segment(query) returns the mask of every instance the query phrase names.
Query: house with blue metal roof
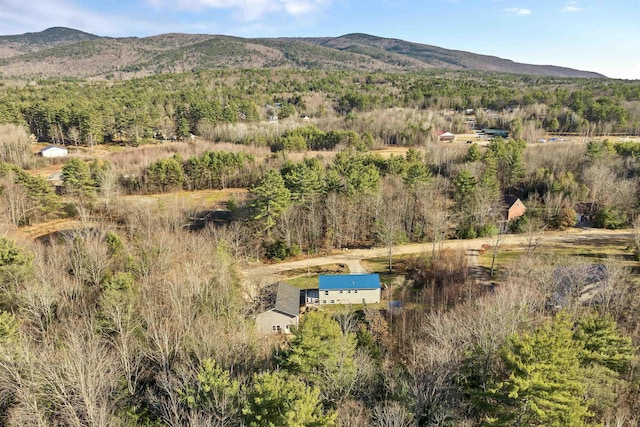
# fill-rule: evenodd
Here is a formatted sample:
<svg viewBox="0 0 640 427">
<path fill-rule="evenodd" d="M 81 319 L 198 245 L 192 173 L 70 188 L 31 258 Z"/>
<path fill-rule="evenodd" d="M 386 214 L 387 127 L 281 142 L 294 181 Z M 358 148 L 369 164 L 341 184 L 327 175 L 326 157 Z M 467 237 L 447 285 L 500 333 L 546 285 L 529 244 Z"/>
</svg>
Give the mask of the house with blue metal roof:
<svg viewBox="0 0 640 427">
<path fill-rule="evenodd" d="M 319 275 L 318 301 L 321 305 L 326 304 L 356 304 L 379 303 L 381 299 L 381 288 L 380 279 L 378 274 L 341 274 L 337 275 Z"/>
</svg>

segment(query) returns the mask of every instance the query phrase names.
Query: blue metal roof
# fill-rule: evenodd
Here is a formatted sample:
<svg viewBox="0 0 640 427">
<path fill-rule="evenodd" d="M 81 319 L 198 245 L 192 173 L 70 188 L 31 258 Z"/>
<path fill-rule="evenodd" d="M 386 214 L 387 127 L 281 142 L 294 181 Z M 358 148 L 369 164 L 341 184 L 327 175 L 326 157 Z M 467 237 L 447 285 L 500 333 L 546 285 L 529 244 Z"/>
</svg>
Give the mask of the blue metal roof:
<svg viewBox="0 0 640 427">
<path fill-rule="evenodd" d="M 378 274 L 349 274 L 345 275 L 319 275 L 319 290 L 338 290 L 342 289 L 346 290 L 361 289 L 380 289 L 380 280 Z"/>
</svg>

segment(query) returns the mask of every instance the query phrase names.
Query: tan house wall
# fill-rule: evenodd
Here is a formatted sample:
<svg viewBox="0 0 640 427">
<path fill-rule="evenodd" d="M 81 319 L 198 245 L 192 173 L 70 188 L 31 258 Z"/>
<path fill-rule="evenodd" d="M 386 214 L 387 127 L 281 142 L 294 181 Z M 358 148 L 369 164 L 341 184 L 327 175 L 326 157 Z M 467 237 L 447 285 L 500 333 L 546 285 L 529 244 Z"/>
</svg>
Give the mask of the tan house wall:
<svg viewBox="0 0 640 427">
<path fill-rule="evenodd" d="M 270 310 L 259 314 L 256 318 L 256 329 L 258 333 L 263 334 L 291 333 L 291 326 L 297 326 L 298 322 L 298 317 L 294 317 L 272 310 Z"/>
<path fill-rule="evenodd" d="M 508 209 L 507 214 L 507 218 L 505 219 L 509 220 L 517 218 L 525 214 L 526 208 L 522 202 L 519 199 Z"/>
<path fill-rule="evenodd" d="M 381 298 L 381 288 L 376 289 L 342 290 L 336 290 L 320 291 L 319 299 L 321 304 L 352 304 L 375 303 L 379 303 Z"/>
</svg>

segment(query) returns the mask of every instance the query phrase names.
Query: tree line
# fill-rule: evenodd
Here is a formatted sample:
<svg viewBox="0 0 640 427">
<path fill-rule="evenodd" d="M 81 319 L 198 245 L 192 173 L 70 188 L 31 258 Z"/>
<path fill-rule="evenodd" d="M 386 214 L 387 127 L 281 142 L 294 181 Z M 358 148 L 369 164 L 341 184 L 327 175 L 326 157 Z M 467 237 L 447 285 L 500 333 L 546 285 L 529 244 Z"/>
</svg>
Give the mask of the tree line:
<svg viewBox="0 0 640 427">
<path fill-rule="evenodd" d="M 365 76 L 351 72 L 271 70 L 246 70 L 240 71 L 215 71 L 186 74 L 169 74 L 125 81 L 87 82 L 76 80 L 42 80 L 33 85 L 21 86 L 5 85 L 0 96 L 0 122 L 24 125 L 40 140 L 64 144 L 91 144 L 111 142 L 137 145 L 146 141 L 209 134 L 211 128 L 223 123 L 255 123 L 275 114 L 281 118 L 298 115 L 318 117 L 334 114 L 340 116 L 388 108 L 451 109 L 462 112 L 468 109 L 500 111 L 521 111 L 520 119 L 548 131 L 576 132 L 587 134 L 617 132 L 637 133 L 640 118 L 633 106 L 640 97 L 639 84 L 632 82 L 551 78 L 470 73 L 454 73 L 450 75 L 376 73 Z M 479 125 L 491 125 L 494 120 L 485 114 L 480 114 Z M 522 122 L 506 123 L 515 132 L 521 130 Z"/>
</svg>

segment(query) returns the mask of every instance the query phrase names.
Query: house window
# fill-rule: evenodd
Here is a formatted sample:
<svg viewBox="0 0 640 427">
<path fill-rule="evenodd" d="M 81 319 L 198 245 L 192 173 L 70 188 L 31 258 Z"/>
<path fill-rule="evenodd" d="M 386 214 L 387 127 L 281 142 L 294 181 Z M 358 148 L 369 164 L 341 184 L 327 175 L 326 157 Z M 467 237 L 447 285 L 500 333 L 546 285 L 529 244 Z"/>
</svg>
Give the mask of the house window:
<svg viewBox="0 0 640 427">
<path fill-rule="evenodd" d="M 290 327 L 291 326 L 287 324 L 286 326 L 285 324 L 285 330 L 288 331 L 289 331 Z"/>
<path fill-rule="evenodd" d="M 324 294 L 325 296 L 329 295 L 329 291 L 324 291 L 325 293 Z"/>
<path fill-rule="evenodd" d="M 276 325 L 273 325 L 272 327 L 273 331 L 276 331 Z"/>
<path fill-rule="evenodd" d="M 276 326 L 278 332 L 281 331 L 281 326 L 279 325 Z"/>
<path fill-rule="evenodd" d="M 358 293 L 358 292 L 357 288 L 355 291 L 354 289 L 354 293 Z"/>
<path fill-rule="evenodd" d="M 322 300 L 322 304 L 326 304 L 326 300 Z"/>
<path fill-rule="evenodd" d="M 343 292 L 343 290 L 340 290 L 339 293 L 342 294 Z"/>
<path fill-rule="evenodd" d="M 351 292 L 351 290 L 348 290 L 349 295 Z"/>
<path fill-rule="evenodd" d="M 331 300 L 330 303 L 333 304 L 335 303 L 335 300 Z"/>
</svg>

